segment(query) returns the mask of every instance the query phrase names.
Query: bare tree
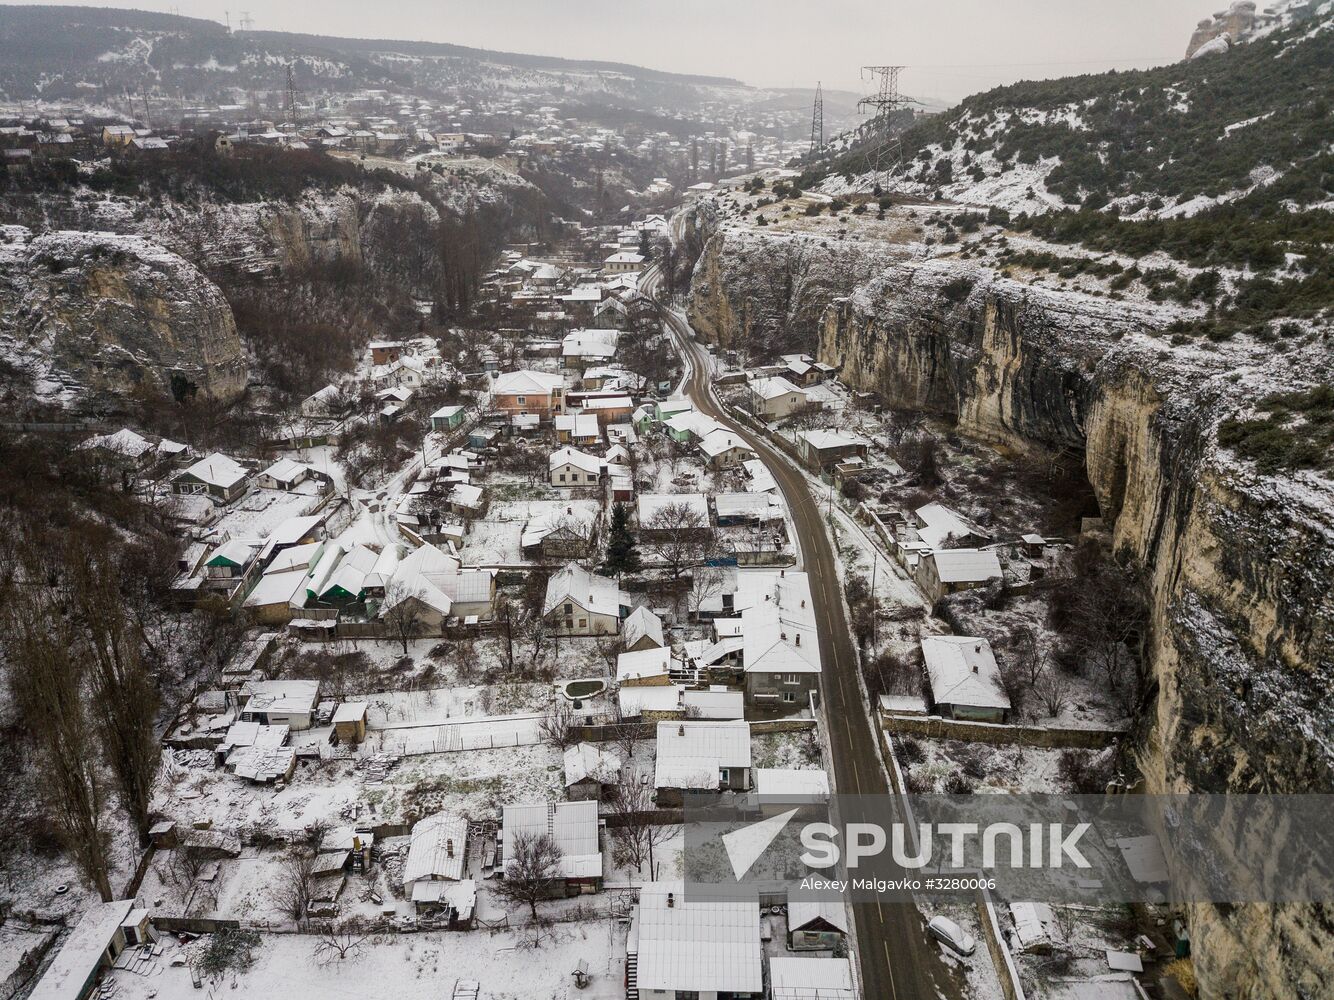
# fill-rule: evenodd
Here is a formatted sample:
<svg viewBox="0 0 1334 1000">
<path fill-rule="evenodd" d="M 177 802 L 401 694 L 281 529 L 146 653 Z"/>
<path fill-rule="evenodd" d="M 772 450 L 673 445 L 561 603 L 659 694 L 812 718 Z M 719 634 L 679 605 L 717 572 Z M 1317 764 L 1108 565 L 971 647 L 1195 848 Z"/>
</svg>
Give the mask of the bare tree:
<svg viewBox="0 0 1334 1000">
<path fill-rule="evenodd" d="M 281 863 L 277 881 L 270 891 L 274 904 L 282 913 L 303 924 L 308 918 L 313 889 L 316 854 L 308 850 L 293 848 Z"/>
<path fill-rule="evenodd" d="M 515 837 L 511 855 L 505 859 L 504 878 L 495 883 L 493 890 L 500 898 L 517 905 L 527 905 L 534 923 L 539 922 L 538 903 L 550 897 L 560 873 L 560 865 L 563 854 L 551 835 L 522 832 Z"/>
<path fill-rule="evenodd" d="M 112 900 L 107 835 L 102 825 L 104 794 L 85 698 L 86 674 L 69 618 L 55 602 L 55 594 L 39 582 L 14 587 L 7 602 L 6 642 L 12 700 L 18 715 L 28 721 L 35 742 L 37 759 L 43 778 L 39 785 L 56 831 L 82 873 L 91 881 L 104 902 Z M 47 567 L 33 566 L 34 580 L 48 581 Z"/>
<path fill-rule="evenodd" d="M 410 641 L 420 633 L 423 620 L 422 610 L 423 606 L 421 589 L 403 581 L 395 580 L 387 587 L 381 617 L 392 636 L 401 643 L 403 655 L 408 655 Z"/>
<path fill-rule="evenodd" d="M 679 601 L 679 581 L 685 570 L 702 561 L 711 530 L 706 516 L 696 507 L 681 501 L 672 501 L 659 508 L 641 528 L 641 540 L 646 550 L 665 566 L 672 583 L 673 593 Z"/>
<path fill-rule="evenodd" d="M 578 742 L 575 731 L 576 719 L 571 702 L 561 696 L 557 696 L 552 703 L 550 710 L 539 722 L 539 734 L 546 744 L 555 750 L 562 751 Z"/>
<path fill-rule="evenodd" d="M 1070 678 L 1059 670 L 1048 668 L 1043 671 L 1044 682 L 1039 690 L 1042 704 L 1048 715 L 1054 718 L 1059 716 L 1066 706 L 1070 687 Z"/>
<path fill-rule="evenodd" d="M 613 840 L 614 852 L 618 865 L 633 865 L 642 875 L 646 864 L 649 868 L 645 877 L 650 881 L 656 877 L 656 849 L 672 837 L 674 831 L 672 827 L 656 823 L 656 807 L 653 801 L 653 790 L 630 768 L 626 768 L 612 792 L 609 809 L 615 822 L 608 824 Z"/>
<path fill-rule="evenodd" d="M 318 964 L 325 965 L 360 957 L 363 951 L 363 946 L 371 935 L 370 929 L 364 921 L 357 918 L 352 918 L 339 922 L 332 922 L 322 925 L 317 932 L 313 956 Z"/>
<path fill-rule="evenodd" d="M 139 633 L 128 618 L 119 583 L 121 568 L 89 550 L 80 558 L 71 558 L 69 579 L 73 606 L 78 609 L 89 652 L 90 704 L 97 731 L 119 797 L 143 846 L 148 845 L 149 808 L 154 780 L 162 759 L 154 728 L 158 705 L 157 688 L 144 660 Z"/>
</svg>

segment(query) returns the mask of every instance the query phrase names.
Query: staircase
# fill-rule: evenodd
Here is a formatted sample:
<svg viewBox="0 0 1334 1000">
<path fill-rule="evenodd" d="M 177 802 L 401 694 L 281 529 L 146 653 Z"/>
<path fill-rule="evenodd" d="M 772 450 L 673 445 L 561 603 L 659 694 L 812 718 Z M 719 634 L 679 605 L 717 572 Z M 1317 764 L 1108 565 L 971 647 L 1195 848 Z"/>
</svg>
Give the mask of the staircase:
<svg viewBox="0 0 1334 1000">
<path fill-rule="evenodd" d="M 639 1000 L 639 992 L 637 980 L 637 953 L 628 953 L 626 957 L 625 980 L 626 1000 Z"/>
</svg>

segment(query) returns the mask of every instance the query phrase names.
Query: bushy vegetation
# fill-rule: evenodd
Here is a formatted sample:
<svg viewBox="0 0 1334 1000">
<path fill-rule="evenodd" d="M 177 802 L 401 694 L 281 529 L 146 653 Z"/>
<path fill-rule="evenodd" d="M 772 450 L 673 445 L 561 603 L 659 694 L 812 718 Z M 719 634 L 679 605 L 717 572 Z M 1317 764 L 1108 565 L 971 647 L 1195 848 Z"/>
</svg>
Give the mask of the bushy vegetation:
<svg viewBox="0 0 1334 1000">
<path fill-rule="evenodd" d="M 1259 405 L 1265 416 L 1248 419 L 1228 419 L 1218 429 L 1218 444 L 1235 450 L 1241 457 L 1255 462 L 1261 472 L 1271 474 L 1283 470 L 1306 468 L 1329 468 L 1334 450 L 1334 386 L 1326 384 L 1304 391 L 1273 394 L 1264 398 Z"/>
</svg>

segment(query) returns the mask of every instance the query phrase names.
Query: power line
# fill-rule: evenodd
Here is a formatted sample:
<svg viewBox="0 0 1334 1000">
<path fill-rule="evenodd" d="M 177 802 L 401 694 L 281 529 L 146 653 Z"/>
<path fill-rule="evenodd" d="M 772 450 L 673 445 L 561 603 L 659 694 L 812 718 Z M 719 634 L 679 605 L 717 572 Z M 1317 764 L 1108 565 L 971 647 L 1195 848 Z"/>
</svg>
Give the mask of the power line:
<svg viewBox="0 0 1334 1000">
<path fill-rule="evenodd" d="M 906 66 L 862 66 L 862 77 L 877 82 L 876 93 L 858 100 L 858 112 L 873 111 L 873 116 L 862 128 L 866 143 L 865 163 L 867 171 L 873 174 L 873 184 L 877 187 L 881 186 L 882 174 L 902 158 L 901 124 L 896 120 L 899 112 L 915 101 L 900 94 L 898 84 L 900 74 Z"/>
</svg>

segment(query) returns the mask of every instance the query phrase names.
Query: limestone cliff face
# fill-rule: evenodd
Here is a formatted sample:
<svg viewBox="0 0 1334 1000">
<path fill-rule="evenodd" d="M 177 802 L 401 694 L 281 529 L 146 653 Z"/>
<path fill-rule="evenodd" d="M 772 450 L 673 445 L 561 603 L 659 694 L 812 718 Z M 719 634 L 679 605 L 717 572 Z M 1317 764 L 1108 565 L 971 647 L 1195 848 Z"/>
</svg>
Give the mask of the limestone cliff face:
<svg viewBox="0 0 1334 1000">
<path fill-rule="evenodd" d="M 0 338 L 8 344 L 7 359 L 28 372 L 45 393 L 92 406 L 120 402 L 140 385 L 166 392 L 190 384 L 202 396 L 228 401 L 238 398 L 246 386 L 246 361 L 230 308 L 218 288 L 187 260 L 144 238 L 106 233 L 57 231 L 36 237 L 20 226 L 0 229 Z"/>
<path fill-rule="evenodd" d="M 694 328 L 709 340 L 725 347 L 780 353 L 784 351 L 814 352 L 823 310 L 834 297 L 845 294 L 854 284 L 866 281 L 892 263 L 912 256 L 909 247 L 871 241 L 838 240 L 788 232 L 761 233 L 741 227 L 720 227 L 709 235 L 694 271 L 688 302 L 688 314 Z"/>
<path fill-rule="evenodd" d="M 1276 388 L 1330 378 L 1332 361 L 1324 343 L 1282 356 L 1239 343 L 1213 353 L 1156 339 L 1154 311 L 1079 294 L 1041 290 L 953 260 L 898 265 L 827 309 L 818 353 L 856 387 L 881 392 L 890 403 L 956 418 L 961 432 L 1019 448 L 1083 448 L 1089 476 L 1118 549 L 1144 567 L 1151 594 L 1151 657 L 1157 688 L 1155 726 L 1140 759 L 1148 791 L 1334 791 L 1334 730 L 1324 693 L 1334 662 L 1334 607 L 1327 582 L 1334 577 L 1334 484 L 1311 472 L 1276 478 L 1262 477 L 1215 446 L 1216 422 Z M 1195 907 L 1191 914 L 1199 974 L 1209 996 L 1315 996 L 1331 970 L 1319 907 Z"/>
</svg>

